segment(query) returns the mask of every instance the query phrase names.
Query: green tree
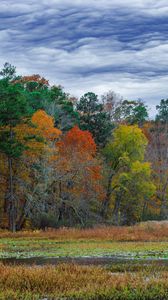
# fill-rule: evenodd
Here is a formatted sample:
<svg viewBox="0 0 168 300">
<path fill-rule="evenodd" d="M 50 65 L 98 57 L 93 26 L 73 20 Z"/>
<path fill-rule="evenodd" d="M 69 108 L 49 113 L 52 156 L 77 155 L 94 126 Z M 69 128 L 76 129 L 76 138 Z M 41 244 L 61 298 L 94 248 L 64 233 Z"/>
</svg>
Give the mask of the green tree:
<svg viewBox="0 0 168 300">
<path fill-rule="evenodd" d="M 132 125 L 137 124 L 141 127 L 145 122 L 148 118 L 148 114 L 147 107 L 141 100 L 135 101 L 133 101 L 123 100 L 120 105 L 116 108 L 115 113 L 115 119 L 118 121 L 124 121 L 129 124 Z"/>
<path fill-rule="evenodd" d="M 66 94 L 61 86 L 54 86 L 56 85 L 52 86 L 50 90 L 49 101 L 47 105 L 45 106 L 45 110 L 55 118 L 55 126 L 57 127 L 64 132 L 69 130 L 79 123 L 79 115 L 77 111 L 75 109 L 75 103 L 76 99 L 75 98 L 71 98 L 68 94 Z"/>
<path fill-rule="evenodd" d="M 82 130 L 87 130 L 91 132 L 94 138 L 97 145 L 101 147 L 105 145 L 112 132 L 113 126 L 110 119 L 110 115 L 106 112 L 104 110 L 103 104 L 99 103 L 98 96 L 91 92 L 88 92 L 81 97 L 79 102 L 77 105 L 77 111 L 79 112 L 80 116 L 80 123 L 79 125 Z"/>
<path fill-rule="evenodd" d="M 156 116 L 156 121 L 160 121 L 166 123 L 168 122 L 168 99 L 164 100 L 166 99 L 162 99 L 160 102 L 160 105 L 157 105 L 156 108 L 158 112 L 158 114 Z"/>
<path fill-rule="evenodd" d="M 37 74 L 35 75 L 19 77 L 15 80 L 14 79 L 13 83 L 18 84 L 20 84 L 24 90 L 28 102 L 32 112 L 33 113 L 40 109 L 46 110 L 45 109 L 45 105 L 46 107 L 48 102 L 49 104 L 49 85 L 48 81 L 44 78 Z"/>
<path fill-rule="evenodd" d="M 13 164 L 13 160 L 21 156 L 22 152 L 23 152 L 24 146 L 19 142 L 17 140 L 14 133 L 14 128 L 17 124 L 21 122 L 24 117 L 28 115 L 29 109 L 24 91 L 20 84 L 14 84 L 11 80 L 11 76 L 3 76 L 4 74 L 8 74 L 9 69 L 9 65 L 5 65 L 2 73 L 1 73 L 3 77 L 0 81 L 0 142 L 0 151 L 5 154 L 8 160 L 9 178 L 8 182 L 9 188 L 8 200 L 9 202 L 9 223 L 11 231 L 15 231 L 16 227 L 16 201 L 14 193 L 13 184 L 13 170 L 12 166 Z M 7 66 L 7 70 L 5 72 L 5 66 Z"/>
<path fill-rule="evenodd" d="M 9 80 L 14 80 L 16 77 L 16 67 L 12 66 L 10 63 L 6 62 L 3 67 L 3 68 L 0 72 L 0 76 L 5 79 L 5 78 Z"/>
<path fill-rule="evenodd" d="M 54 117 L 55 121 L 55 126 L 64 131 L 71 129 L 74 125 L 78 124 L 78 114 L 75 110 L 75 107 L 73 101 L 74 98 L 72 98 L 67 94 L 66 94 L 61 86 L 50 86 L 48 81 L 44 78 L 37 74 L 35 75 L 20 77 L 14 83 L 20 83 L 25 91 L 26 96 L 30 107 L 31 107 L 32 113 L 36 112 L 36 111 L 41 109 L 46 111 L 50 115 Z"/>
</svg>

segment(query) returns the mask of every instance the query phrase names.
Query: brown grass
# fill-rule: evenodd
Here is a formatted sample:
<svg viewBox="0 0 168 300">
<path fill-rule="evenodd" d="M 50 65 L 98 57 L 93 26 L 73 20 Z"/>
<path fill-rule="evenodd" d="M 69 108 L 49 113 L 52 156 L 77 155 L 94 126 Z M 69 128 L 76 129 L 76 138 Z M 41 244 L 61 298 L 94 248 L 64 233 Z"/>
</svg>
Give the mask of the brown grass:
<svg viewBox="0 0 168 300">
<path fill-rule="evenodd" d="M 0 231 L 0 238 L 36 238 L 64 240 L 90 239 L 120 241 L 168 241 L 168 222 L 156 222 L 150 222 L 140 223 L 139 225 L 128 227 L 105 226 L 101 226 L 90 229 L 61 228 L 56 230 L 57 229 L 48 229 L 45 231 L 35 230 L 37 231 L 21 231 L 16 233 L 12 233 L 8 231 Z"/>
<path fill-rule="evenodd" d="M 152 287 L 161 286 L 161 289 L 168 289 L 168 272 L 164 271 L 160 273 L 130 273 L 126 272 L 121 274 L 117 273 L 112 273 L 109 271 L 100 267 L 89 266 L 80 266 L 72 264 L 63 264 L 56 267 L 52 266 L 37 267 L 37 266 L 32 267 L 14 266 L 7 266 L 0 264 L 0 292 L 4 294 L 8 292 L 12 293 L 16 292 L 20 295 L 28 293 L 35 295 L 55 295 L 60 296 L 85 295 L 84 300 L 86 295 L 95 294 L 95 292 L 105 294 L 111 291 L 124 291 L 139 289 L 149 289 Z M 91 299 L 99 299 L 97 298 L 88 298 Z M 76 298 L 80 300 L 80 297 Z M 162 299 L 161 297 L 156 299 Z"/>
</svg>

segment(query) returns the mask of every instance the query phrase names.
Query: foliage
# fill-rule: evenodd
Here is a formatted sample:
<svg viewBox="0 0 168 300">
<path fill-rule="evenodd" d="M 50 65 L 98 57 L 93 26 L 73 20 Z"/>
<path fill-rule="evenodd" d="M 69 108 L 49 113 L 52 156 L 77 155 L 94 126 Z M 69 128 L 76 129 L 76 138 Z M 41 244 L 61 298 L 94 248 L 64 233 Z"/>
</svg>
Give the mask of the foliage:
<svg viewBox="0 0 168 300">
<path fill-rule="evenodd" d="M 101 173 L 101 167 L 100 163 L 96 158 L 96 145 L 94 141 L 90 132 L 81 130 L 76 126 L 66 133 L 62 140 L 57 144 L 59 149 L 59 156 L 57 168 L 60 170 L 60 175 L 62 179 L 59 185 L 60 189 L 61 189 L 60 194 L 63 202 L 60 208 L 60 217 L 65 214 L 70 213 L 70 209 L 73 211 L 82 225 L 86 224 L 88 217 L 90 214 L 90 207 L 97 205 L 95 199 L 101 199 L 103 191 L 101 181 L 102 178 Z M 69 207 L 67 212 L 67 206 Z"/>
<path fill-rule="evenodd" d="M 107 144 L 104 150 L 104 154 L 108 165 L 109 165 L 109 190 L 104 201 L 104 208 L 107 210 L 111 201 L 112 191 L 114 204 L 113 209 L 113 218 L 115 223 L 119 224 L 130 224 L 140 220 L 142 216 L 144 201 L 149 198 L 154 194 L 155 188 L 151 181 L 151 173 L 150 164 L 142 162 L 144 159 L 145 149 L 147 145 L 147 140 L 141 129 L 136 126 L 121 125 L 114 131 L 112 141 Z"/>
<path fill-rule="evenodd" d="M 113 126 L 110 121 L 110 115 L 106 112 L 105 112 L 103 108 L 103 104 L 98 102 L 98 96 L 93 93 L 90 92 L 83 95 L 80 99 L 79 103 L 77 103 L 77 109 L 80 114 L 80 128 L 83 130 L 87 130 L 91 132 L 95 141 L 97 145 L 101 147 L 105 145 L 111 133 Z"/>
<path fill-rule="evenodd" d="M 54 116 L 55 120 L 55 125 L 63 131 L 65 131 L 69 130 L 73 127 L 79 123 L 79 118 L 78 114 L 75 109 L 75 105 L 76 99 L 70 96 L 64 92 L 62 87 L 60 86 L 52 86 L 50 92 L 50 98 L 49 103 L 45 108 L 48 113 Z"/>
<path fill-rule="evenodd" d="M 136 101 L 131 101 L 125 100 L 121 102 L 121 104 L 115 109 L 115 113 L 114 115 L 116 120 L 122 121 L 122 122 L 124 121 L 131 125 L 136 124 L 140 125 L 141 127 L 148 118 L 148 113 L 146 105 L 140 100 Z"/>
<path fill-rule="evenodd" d="M 17 76 L 16 68 L 6 62 L 0 73 L 0 210 L 0 226 L 14 231 L 22 229 L 25 225 L 43 227 L 77 226 L 88 227 L 100 223 L 131 224 L 148 218 L 167 219 L 168 215 L 168 172 L 167 154 L 168 150 L 167 135 L 167 100 L 162 99 L 157 107 L 158 113 L 155 121 L 148 121 L 148 107 L 140 100 L 136 101 L 124 100 L 112 91 L 103 94 L 100 98 L 92 92 L 85 93 L 79 100 L 64 91 L 63 87 L 56 85 L 50 85 L 48 80 L 38 74 L 23 76 Z"/>
<path fill-rule="evenodd" d="M 136 161 L 132 163 L 132 164 L 128 172 L 123 172 L 120 174 L 118 179 L 119 183 L 119 188 L 117 188 L 115 192 L 117 198 L 118 192 L 121 196 L 121 206 L 120 210 L 121 216 L 120 216 L 122 224 L 129 224 L 137 222 L 141 220 L 143 213 L 144 205 L 152 196 L 155 192 L 155 187 L 151 180 L 151 169 L 149 163 L 141 163 L 140 161 Z"/>
<path fill-rule="evenodd" d="M 166 99 L 162 99 L 160 102 L 160 105 L 157 105 L 156 108 L 158 110 L 158 114 L 156 116 L 156 121 L 167 122 L 168 120 L 168 99 L 164 100 Z"/>
</svg>

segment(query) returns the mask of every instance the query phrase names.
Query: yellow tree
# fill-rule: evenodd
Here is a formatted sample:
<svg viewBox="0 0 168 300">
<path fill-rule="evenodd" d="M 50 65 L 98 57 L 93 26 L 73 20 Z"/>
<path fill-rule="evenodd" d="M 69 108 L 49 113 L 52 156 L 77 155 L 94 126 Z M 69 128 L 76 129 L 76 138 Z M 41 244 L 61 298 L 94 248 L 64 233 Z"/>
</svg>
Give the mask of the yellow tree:
<svg viewBox="0 0 168 300">
<path fill-rule="evenodd" d="M 104 154 L 108 168 L 108 176 L 107 185 L 106 196 L 103 202 L 102 214 L 106 217 L 109 211 L 109 207 L 111 202 L 112 194 L 115 195 L 113 211 L 113 219 L 117 220 L 118 224 L 118 217 L 121 210 L 121 202 L 124 196 L 126 201 L 132 197 L 133 200 L 133 191 L 136 194 L 142 190 L 137 188 L 144 185 L 144 189 L 146 194 L 141 195 L 138 199 L 143 199 L 148 197 L 151 191 L 155 192 L 154 191 L 154 187 L 150 180 L 150 164 L 144 164 L 144 157 L 145 151 L 147 144 L 147 140 L 141 129 L 136 126 L 121 125 L 115 129 L 113 135 L 112 139 L 106 146 L 104 150 Z M 132 196 L 125 193 L 127 188 L 129 191 L 128 185 L 130 188 L 132 183 Z M 135 188 L 135 181 L 133 190 L 133 182 L 135 174 L 137 174 L 137 185 Z M 145 181 L 148 182 L 148 190 L 145 186 Z M 139 173 L 134 171 L 138 169 L 139 167 Z M 144 200 L 141 204 L 143 206 L 144 204 Z M 131 207 L 134 207 L 133 202 Z M 129 206 L 131 205 L 129 202 Z"/>
</svg>

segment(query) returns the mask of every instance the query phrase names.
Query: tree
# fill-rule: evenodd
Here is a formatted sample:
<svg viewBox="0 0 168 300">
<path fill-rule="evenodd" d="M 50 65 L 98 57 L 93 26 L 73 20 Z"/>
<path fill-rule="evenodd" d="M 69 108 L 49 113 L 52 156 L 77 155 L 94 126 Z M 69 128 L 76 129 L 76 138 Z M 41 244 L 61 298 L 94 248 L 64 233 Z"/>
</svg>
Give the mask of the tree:
<svg viewBox="0 0 168 300">
<path fill-rule="evenodd" d="M 136 126 L 121 125 L 114 130 L 112 139 L 106 146 L 103 152 L 107 164 L 108 170 L 108 176 L 106 192 L 106 196 L 103 202 L 102 212 L 103 216 L 107 216 L 109 209 L 110 204 L 112 195 L 113 192 L 117 193 L 115 199 L 113 214 L 113 218 L 117 220 L 120 209 L 121 199 L 121 194 L 123 194 L 123 189 L 121 189 L 121 181 L 123 183 L 123 175 L 124 173 L 130 176 L 132 168 L 134 163 L 143 163 L 145 150 L 147 145 L 147 140 L 143 133 L 141 129 Z"/>
<path fill-rule="evenodd" d="M 68 131 L 69 130 L 79 123 L 79 118 L 78 113 L 75 109 L 74 101 L 75 99 L 66 94 L 61 86 L 55 86 L 55 85 L 51 87 L 50 92 L 50 96 L 49 101 L 45 108 L 47 112 L 53 116 L 54 116 L 55 120 L 55 126 L 59 128 L 64 132 Z"/>
<path fill-rule="evenodd" d="M 122 97 L 114 92 L 112 91 L 108 91 L 108 92 L 102 95 L 101 98 L 103 105 L 103 111 L 104 111 L 109 115 L 110 119 L 112 122 L 116 122 L 118 119 L 118 117 L 116 113 L 120 107 L 122 102 Z"/>
<path fill-rule="evenodd" d="M 31 121 L 21 122 L 15 126 L 13 130 L 15 138 L 24 148 L 20 156 L 14 159 L 12 164 L 13 178 L 13 189 L 15 193 L 15 226 L 17 230 L 22 228 L 27 216 L 31 220 L 34 216 L 35 206 L 37 214 L 41 208 L 42 209 L 45 200 L 47 206 L 46 193 L 48 185 L 53 178 L 47 178 L 52 175 L 51 169 L 51 162 L 56 153 L 57 149 L 55 148 L 55 144 L 61 133 L 61 131 L 54 127 L 54 119 L 43 111 L 39 110 L 33 114 Z M 4 173 L 4 180 L 6 175 L 7 177 L 6 170 L 5 157 L 0 153 L 2 165 L 0 165 L 0 172 Z M 5 200 L 4 206 L 5 210 L 7 205 Z"/>
<path fill-rule="evenodd" d="M 0 72 L 0 77 L 1 75 L 3 79 L 12 80 L 16 79 L 16 68 L 7 62 L 3 65 L 5 66 L 3 68 Z"/>
<path fill-rule="evenodd" d="M 162 99 L 160 102 L 160 105 L 157 105 L 156 108 L 158 112 L 158 114 L 156 116 L 156 121 L 164 122 L 164 123 L 168 122 L 168 99 L 164 100 L 166 99 Z"/>
<path fill-rule="evenodd" d="M 13 72 L 10 73 L 10 69 L 8 65 L 5 64 L 6 70 L 5 72 L 5 67 L 2 73 L 6 77 L 0 80 L 0 124 L 1 128 L 0 135 L 0 151 L 4 153 L 8 160 L 9 179 L 8 180 L 9 192 L 8 196 L 9 202 L 8 210 L 9 208 L 9 217 L 10 229 L 15 232 L 16 228 L 16 201 L 13 188 L 13 160 L 21 156 L 22 152 L 23 152 L 24 148 L 23 144 L 18 141 L 15 136 L 14 131 L 15 126 L 21 122 L 23 118 L 29 114 L 29 109 L 24 92 L 23 88 L 18 84 L 14 84 L 10 82 L 11 77 L 13 74 Z M 5 75 L 10 74 L 11 76 Z"/>
<path fill-rule="evenodd" d="M 168 219 L 168 138 L 167 140 L 168 132 L 168 126 L 167 122 L 163 122 L 163 117 L 161 119 L 162 121 L 152 122 L 148 124 L 143 128 L 148 138 L 149 142 L 147 149 L 146 158 L 151 162 L 152 168 L 152 173 L 153 181 L 156 187 L 156 193 L 154 198 L 152 202 L 151 201 L 151 206 L 154 207 L 161 219 Z"/>
<path fill-rule="evenodd" d="M 20 208 L 20 217 L 18 221 L 18 228 L 22 227 L 27 216 L 31 220 L 32 224 L 35 223 L 33 218 L 38 218 L 39 215 L 45 213 L 50 206 L 53 213 L 55 205 L 55 199 L 52 199 L 52 191 L 50 191 L 50 187 L 52 183 L 56 178 L 55 171 L 52 166 L 54 159 L 57 159 L 58 153 L 57 149 L 56 144 L 61 134 L 60 130 L 54 127 L 54 118 L 46 114 L 46 112 L 42 110 L 38 110 L 38 111 L 34 113 L 31 119 L 31 122 L 27 128 L 23 131 L 21 127 L 17 129 L 18 133 L 22 132 L 26 141 L 28 148 L 24 153 L 22 159 L 26 168 L 27 175 L 26 181 L 24 185 L 22 183 L 22 189 L 24 193 L 22 204 L 22 211 Z M 22 162 L 19 167 L 22 168 Z"/>
<path fill-rule="evenodd" d="M 14 84 L 20 84 L 24 90 L 25 92 L 26 97 L 32 112 L 33 113 L 38 110 L 41 109 L 45 109 L 45 105 L 49 102 L 49 82 L 44 78 L 37 74 L 33 74 L 35 75 L 19 77 L 14 80 L 13 81 Z"/>
<path fill-rule="evenodd" d="M 91 92 L 88 92 L 81 97 L 79 103 L 77 103 L 77 111 L 79 112 L 80 116 L 80 121 L 79 125 L 82 130 L 87 130 L 91 132 L 95 141 L 98 146 L 103 147 L 106 143 L 111 133 L 113 126 L 110 119 L 110 115 L 106 112 L 104 111 L 103 104 L 98 102 L 98 96 Z"/>
<path fill-rule="evenodd" d="M 103 194 L 102 181 L 101 166 L 100 162 L 96 158 L 96 145 L 94 141 L 90 132 L 81 130 L 76 126 L 67 132 L 61 141 L 57 143 L 59 150 L 59 158 L 56 162 L 56 167 L 57 171 L 60 170 L 59 197 L 61 200 L 59 212 L 59 221 L 67 220 L 74 219 L 82 225 L 86 224 L 88 219 L 90 220 L 96 217 L 92 212 L 96 209 L 93 206 L 97 207 L 98 205 L 97 200 L 101 199 Z"/>
<path fill-rule="evenodd" d="M 136 101 L 131 101 L 125 100 L 120 103 L 122 104 L 118 106 L 115 111 L 114 115 L 116 120 L 120 121 L 121 122 L 125 122 L 131 125 L 137 124 L 141 127 L 148 118 L 148 113 L 146 105 L 140 100 Z"/>
<path fill-rule="evenodd" d="M 118 225 L 132 225 L 136 223 L 141 221 L 144 213 L 145 213 L 148 206 L 148 200 L 154 195 L 155 191 L 155 187 L 151 179 L 151 170 L 150 163 L 146 162 L 134 161 L 136 162 L 132 162 L 127 170 L 123 170 L 119 175 L 114 178 L 115 183 L 113 184 L 118 185 L 114 192 L 113 198 L 114 202 L 113 211 L 113 222 Z"/>
</svg>

